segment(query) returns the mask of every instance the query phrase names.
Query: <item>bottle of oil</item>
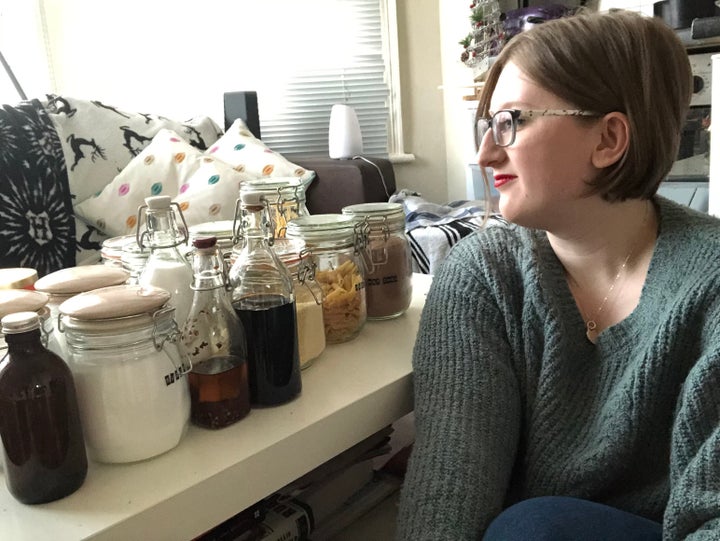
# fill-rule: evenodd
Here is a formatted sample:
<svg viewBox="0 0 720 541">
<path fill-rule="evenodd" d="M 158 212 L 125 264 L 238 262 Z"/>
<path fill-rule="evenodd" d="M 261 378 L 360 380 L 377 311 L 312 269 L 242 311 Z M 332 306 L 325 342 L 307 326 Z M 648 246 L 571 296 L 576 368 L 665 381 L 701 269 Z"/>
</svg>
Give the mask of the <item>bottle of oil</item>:
<svg viewBox="0 0 720 541">
<path fill-rule="evenodd" d="M 0 364 L 0 436 L 2 443 L 6 483 L 9 491 L 16 499 L 25 504 L 38 504 L 60 499 L 76 491 L 84 482 L 87 471 L 87 460 L 83 434 L 72 374 L 64 360 L 41 344 L 40 318 L 36 312 L 15 312 L 2 318 L 1 325 L 8 347 L 7 355 Z"/>
<path fill-rule="evenodd" d="M 292 277 L 271 247 L 274 240 L 274 223 L 269 214 L 269 203 L 262 194 L 241 192 L 238 216 L 235 221 L 240 223 L 241 248 L 231 269 L 229 277 L 232 288 L 232 305 L 243 324 L 247 338 L 249 363 L 248 367 L 251 398 L 253 404 L 265 406 L 277 405 L 291 400 L 301 392 L 301 385 L 294 291 Z"/>
<path fill-rule="evenodd" d="M 193 260 L 194 281 L 192 287 L 194 295 L 189 315 L 182 328 L 181 339 L 192 368 L 188 376 L 191 396 L 191 419 L 194 424 L 208 428 L 222 428 L 238 421 L 247 415 L 250 409 L 246 339 L 242 324 L 233 309 L 226 288 L 226 274 L 222 255 L 218 249 L 216 236 L 195 238 L 193 242 L 194 251 Z"/>
</svg>

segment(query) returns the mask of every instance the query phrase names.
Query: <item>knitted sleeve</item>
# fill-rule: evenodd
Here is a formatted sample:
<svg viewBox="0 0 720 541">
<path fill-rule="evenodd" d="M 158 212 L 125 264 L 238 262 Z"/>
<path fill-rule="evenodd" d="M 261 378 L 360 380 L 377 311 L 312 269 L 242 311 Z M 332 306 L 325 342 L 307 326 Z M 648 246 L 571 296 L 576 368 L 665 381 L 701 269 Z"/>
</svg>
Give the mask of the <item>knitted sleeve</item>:
<svg viewBox="0 0 720 541">
<path fill-rule="evenodd" d="M 670 470 L 670 494 L 664 517 L 663 538 L 667 540 L 686 539 L 695 541 L 720 539 L 720 301 L 714 300 L 715 309 L 705 315 L 709 332 L 704 333 L 701 348 L 704 352 L 688 375 L 680 391 L 673 429 Z"/>
<path fill-rule="evenodd" d="M 520 425 L 520 402 L 517 380 L 513 372 L 505 325 L 492 281 L 477 262 L 476 243 L 465 242 L 456 246 L 435 277 L 422 316 L 413 356 L 414 371 L 416 439 L 402 491 L 397 527 L 397 538 L 403 540 L 461 541 L 480 538 L 492 518 L 500 512 L 507 489 L 515 457 Z M 496 276 L 504 275 L 497 269 Z"/>
</svg>

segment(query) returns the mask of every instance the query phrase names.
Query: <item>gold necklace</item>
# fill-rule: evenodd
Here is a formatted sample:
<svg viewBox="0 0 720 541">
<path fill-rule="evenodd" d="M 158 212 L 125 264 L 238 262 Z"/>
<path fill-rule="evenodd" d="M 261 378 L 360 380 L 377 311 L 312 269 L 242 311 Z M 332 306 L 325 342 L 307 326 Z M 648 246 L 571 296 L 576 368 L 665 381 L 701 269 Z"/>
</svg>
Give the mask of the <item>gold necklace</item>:
<svg viewBox="0 0 720 541">
<path fill-rule="evenodd" d="M 587 318 L 578 300 L 578 305 L 585 321 L 586 336 L 589 342 L 596 344 L 599 335 L 597 321 L 607 302 L 615 288 L 619 279 L 637 248 L 639 248 L 642 242 L 643 235 L 641 235 L 636 245 L 633 246 L 624 259 L 613 280 L 606 294 L 598 307 L 592 317 Z M 649 202 L 646 208 L 640 230 L 644 233 L 644 229 L 647 222 Z M 579 285 L 575 279 L 568 274 L 570 280 L 579 290 Z"/>
</svg>

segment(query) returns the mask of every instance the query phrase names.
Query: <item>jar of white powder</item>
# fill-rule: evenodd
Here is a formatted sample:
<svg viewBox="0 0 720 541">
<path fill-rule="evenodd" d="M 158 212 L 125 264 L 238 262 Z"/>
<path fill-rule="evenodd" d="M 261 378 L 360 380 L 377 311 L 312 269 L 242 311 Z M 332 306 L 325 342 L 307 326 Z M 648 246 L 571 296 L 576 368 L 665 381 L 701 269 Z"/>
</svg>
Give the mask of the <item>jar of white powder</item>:
<svg viewBox="0 0 720 541">
<path fill-rule="evenodd" d="M 316 266 L 308 251 L 303 251 L 298 243 L 286 238 L 277 240 L 274 245 L 277 255 L 286 266 L 293 279 L 296 308 L 296 322 L 297 330 L 300 368 L 305 370 L 325 350 L 326 344 L 322 303 L 323 297 L 323 290 L 315 279 Z"/>
<path fill-rule="evenodd" d="M 161 454 L 175 447 L 184 435 L 190 416 L 190 396 L 186 376 L 191 366 L 177 345 L 179 331 L 174 319 L 174 308 L 168 306 L 170 293 L 154 286 L 122 285 L 96 290 L 78 295 L 64 302 L 59 308 L 61 313 L 60 326 L 65 335 L 69 355 L 68 362 L 74 376 L 83 428 L 90 457 L 99 462 L 120 463 L 142 460 Z"/>
</svg>

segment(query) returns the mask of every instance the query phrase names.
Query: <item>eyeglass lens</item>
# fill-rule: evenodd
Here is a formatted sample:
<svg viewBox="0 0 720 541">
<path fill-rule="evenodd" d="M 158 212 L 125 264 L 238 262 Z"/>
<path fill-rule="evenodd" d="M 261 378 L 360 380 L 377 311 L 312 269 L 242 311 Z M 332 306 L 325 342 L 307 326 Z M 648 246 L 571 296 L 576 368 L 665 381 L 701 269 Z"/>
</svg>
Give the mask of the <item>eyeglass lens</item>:
<svg viewBox="0 0 720 541">
<path fill-rule="evenodd" d="M 510 111 L 501 110 L 497 112 L 489 119 L 482 118 L 477 121 L 477 140 L 479 146 L 487 130 L 492 128 L 492 133 L 495 144 L 502 147 L 512 144 L 515 133 L 515 121 Z"/>
</svg>

